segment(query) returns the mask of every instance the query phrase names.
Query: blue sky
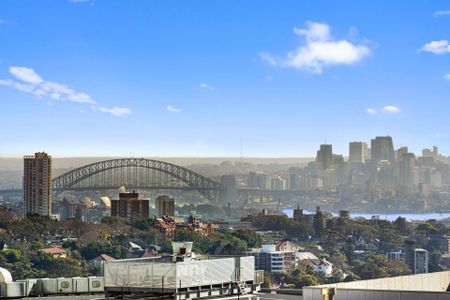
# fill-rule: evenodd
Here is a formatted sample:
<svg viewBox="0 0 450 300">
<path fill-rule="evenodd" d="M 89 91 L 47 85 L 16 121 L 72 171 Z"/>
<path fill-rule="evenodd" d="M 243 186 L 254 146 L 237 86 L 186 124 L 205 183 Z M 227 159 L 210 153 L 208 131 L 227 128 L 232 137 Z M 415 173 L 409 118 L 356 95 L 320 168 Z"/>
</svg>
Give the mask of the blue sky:
<svg viewBox="0 0 450 300">
<path fill-rule="evenodd" d="M 368 142 L 376 135 L 392 135 L 396 146 L 407 145 L 414 153 L 436 144 L 445 154 L 450 154 L 450 98 L 450 1 L 233 1 L 140 1 L 72 0 L 24 1 L 2 0 L 0 4 L 0 99 L 2 107 L 0 118 L 0 156 L 17 156 L 45 150 L 55 156 L 103 156 L 116 155 L 155 156 L 240 156 L 241 138 L 245 156 L 312 156 L 325 139 L 334 145 L 335 152 L 347 155 L 348 141 L 359 140 Z"/>
</svg>

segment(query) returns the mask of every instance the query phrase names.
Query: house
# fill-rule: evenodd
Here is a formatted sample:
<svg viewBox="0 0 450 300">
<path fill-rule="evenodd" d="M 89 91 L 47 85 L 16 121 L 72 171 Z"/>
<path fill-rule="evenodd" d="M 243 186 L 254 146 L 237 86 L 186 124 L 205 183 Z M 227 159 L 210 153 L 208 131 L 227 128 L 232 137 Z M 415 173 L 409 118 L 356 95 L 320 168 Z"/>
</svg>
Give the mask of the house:
<svg viewBox="0 0 450 300">
<path fill-rule="evenodd" d="M 67 256 L 67 251 L 59 247 L 48 247 L 50 248 L 45 248 L 41 249 L 41 252 L 44 253 L 51 255 L 54 259 L 59 258 L 66 258 Z"/>
<path fill-rule="evenodd" d="M 295 251 L 295 252 L 304 250 L 304 248 L 288 240 L 281 240 L 276 243 L 276 250 L 279 251 Z"/>
<path fill-rule="evenodd" d="M 330 261 L 329 263 L 325 258 L 321 259 L 307 259 L 301 260 L 299 264 L 302 266 L 307 267 L 312 267 L 316 273 L 318 273 L 322 274 L 327 277 L 331 276 L 333 271 L 333 265 Z"/>
<path fill-rule="evenodd" d="M 88 262 L 90 266 L 96 269 L 97 269 L 97 275 L 103 275 L 104 273 L 104 263 L 107 262 L 116 260 L 116 259 L 112 257 L 105 254 L 102 254 L 92 259 Z"/>
</svg>

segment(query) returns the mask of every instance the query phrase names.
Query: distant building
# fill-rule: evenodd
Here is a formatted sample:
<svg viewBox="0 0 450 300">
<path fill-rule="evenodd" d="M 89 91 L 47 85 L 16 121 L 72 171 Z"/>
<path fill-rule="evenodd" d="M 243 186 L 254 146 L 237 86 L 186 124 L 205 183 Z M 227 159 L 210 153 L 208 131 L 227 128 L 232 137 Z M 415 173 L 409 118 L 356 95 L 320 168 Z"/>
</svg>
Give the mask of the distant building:
<svg viewBox="0 0 450 300">
<path fill-rule="evenodd" d="M 24 192 L 24 206 L 25 214 L 37 214 L 43 216 L 51 216 L 52 210 L 52 185 L 51 181 L 52 177 L 52 158 L 46 152 L 39 152 L 32 156 L 24 156 L 23 188 Z"/>
<path fill-rule="evenodd" d="M 316 273 L 322 274 L 326 277 L 328 277 L 332 275 L 333 271 L 333 264 L 325 259 L 325 258 L 321 259 L 305 259 L 300 261 L 299 264 L 304 267 L 308 266 L 313 268 Z"/>
<path fill-rule="evenodd" d="M 175 214 L 175 199 L 170 197 L 166 195 L 161 195 L 156 198 L 156 205 L 155 205 L 157 217 L 170 216 L 174 216 Z"/>
<path fill-rule="evenodd" d="M 249 254 L 255 257 L 255 269 L 262 270 L 273 273 L 282 273 L 289 272 L 294 270 L 296 266 L 295 261 L 295 251 L 276 251 L 276 245 L 263 245 L 261 249 L 249 252 Z"/>
<path fill-rule="evenodd" d="M 367 144 L 363 142 L 350 142 L 349 145 L 349 160 L 348 160 L 351 165 L 354 164 L 364 164 L 367 157 L 367 153 L 368 149 L 367 148 Z"/>
<path fill-rule="evenodd" d="M 332 145 L 330 144 L 323 144 L 321 145 L 320 146 L 320 150 L 317 151 L 316 162 L 318 163 L 320 170 L 327 170 L 332 168 L 333 166 L 333 162 Z"/>
<path fill-rule="evenodd" d="M 414 185 L 415 183 L 415 155 L 412 153 L 402 153 L 400 157 L 399 166 L 399 172 L 400 182 L 404 185 L 410 187 Z"/>
<path fill-rule="evenodd" d="M 371 140 L 371 159 L 375 161 L 386 160 L 390 162 L 392 165 L 395 161 L 395 153 L 393 145 L 392 137 L 388 136 L 378 136 Z"/>
<path fill-rule="evenodd" d="M 398 260 L 405 261 L 405 253 L 401 251 L 391 251 L 386 253 L 386 256 L 389 261 L 393 261 Z"/>
<path fill-rule="evenodd" d="M 414 274 L 428 273 L 428 251 L 424 249 L 419 248 L 415 248 L 415 242 L 408 239 L 405 243 L 405 261 L 408 266 Z"/>
<path fill-rule="evenodd" d="M 45 248 L 41 249 L 41 252 L 48 254 L 54 258 L 66 258 L 67 256 L 67 252 L 63 249 L 59 247 L 51 247 L 49 248 Z"/>
<path fill-rule="evenodd" d="M 131 193 L 119 193 L 119 200 L 111 200 L 111 216 L 115 216 L 129 219 L 136 218 L 149 218 L 149 200 L 145 200 L 139 199 L 139 193 L 133 192 Z"/>
</svg>

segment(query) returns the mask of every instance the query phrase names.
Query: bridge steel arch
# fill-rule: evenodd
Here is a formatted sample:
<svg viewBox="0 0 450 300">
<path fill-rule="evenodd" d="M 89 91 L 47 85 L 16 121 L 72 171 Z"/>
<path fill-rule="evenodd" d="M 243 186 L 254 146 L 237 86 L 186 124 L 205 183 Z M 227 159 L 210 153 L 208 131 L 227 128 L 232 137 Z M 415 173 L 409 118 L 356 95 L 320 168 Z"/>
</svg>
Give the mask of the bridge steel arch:
<svg viewBox="0 0 450 300">
<path fill-rule="evenodd" d="M 57 192 L 61 192 L 65 190 L 71 190 L 80 182 L 90 177 L 112 169 L 135 167 L 138 168 L 145 168 L 154 170 L 165 173 L 172 176 L 185 183 L 194 190 L 198 191 L 210 201 L 217 201 L 220 188 L 220 184 L 191 170 L 177 165 L 162 161 L 142 158 L 123 158 L 119 159 L 114 159 L 97 162 L 77 168 L 52 179 L 52 189 Z"/>
</svg>

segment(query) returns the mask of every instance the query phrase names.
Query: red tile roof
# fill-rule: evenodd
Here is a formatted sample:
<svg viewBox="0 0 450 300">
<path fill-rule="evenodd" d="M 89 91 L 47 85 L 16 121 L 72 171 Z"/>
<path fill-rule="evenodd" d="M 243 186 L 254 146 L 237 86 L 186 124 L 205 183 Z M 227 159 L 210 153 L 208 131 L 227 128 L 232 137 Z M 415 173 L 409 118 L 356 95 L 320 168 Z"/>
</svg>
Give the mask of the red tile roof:
<svg viewBox="0 0 450 300">
<path fill-rule="evenodd" d="M 55 255 L 66 254 L 66 251 L 64 249 L 57 247 L 49 247 L 51 248 L 47 248 L 41 249 L 41 251 L 48 254 Z"/>
</svg>

